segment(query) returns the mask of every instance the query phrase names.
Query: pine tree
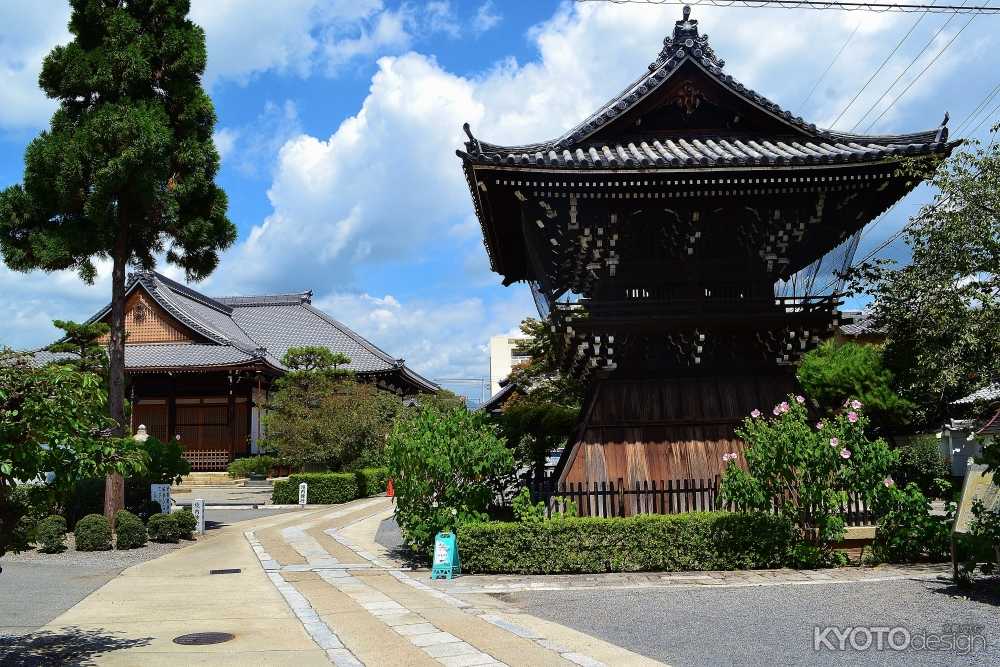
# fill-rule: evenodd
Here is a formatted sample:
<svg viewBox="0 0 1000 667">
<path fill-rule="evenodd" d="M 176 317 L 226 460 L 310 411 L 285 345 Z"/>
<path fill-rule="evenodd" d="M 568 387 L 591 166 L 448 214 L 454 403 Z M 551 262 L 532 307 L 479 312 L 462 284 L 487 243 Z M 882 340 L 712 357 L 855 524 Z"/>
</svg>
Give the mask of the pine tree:
<svg viewBox="0 0 1000 667">
<path fill-rule="evenodd" d="M 54 320 L 53 325 L 64 331 L 64 338 L 46 348 L 50 352 L 71 354 L 75 356 L 58 360 L 57 363 L 74 366 L 79 371 L 92 373 L 106 379 L 108 368 L 108 357 L 106 347 L 102 344 L 100 339 L 109 334 L 110 326 L 103 322 L 97 322 L 80 324 L 72 321 Z"/>
<path fill-rule="evenodd" d="M 215 117 L 212 102 L 200 85 L 206 62 L 204 31 L 187 19 L 188 0 L 71 0 L 70 43 L 53 49 L 45 58 L 38 82 L 46 95 L 60 102 L 47 131 L 41 133 L 26 148 L 24 182 L 0 192 L 0 250 L 8 267 L 17 271 L 75 269 L 88 284 L 95 276 L 94 258 L 112 260 L 112 299 L 109 359 L 109 411 L 121 435 L 125 422 L 124 351 L 124 319 L 126 268 L 153 268 L 157 254 L 185 269 L 188 279 L 197 280 L 209 275 L 218 263 L 218 252 L 235 242 L 236 230 L 226 216 L 227 199 L 214 180 L 220 161 L 212 139 Z M 109 477 L 104 510 L 110 517 L 123 505 L 123 480 Z"/>
</svg>

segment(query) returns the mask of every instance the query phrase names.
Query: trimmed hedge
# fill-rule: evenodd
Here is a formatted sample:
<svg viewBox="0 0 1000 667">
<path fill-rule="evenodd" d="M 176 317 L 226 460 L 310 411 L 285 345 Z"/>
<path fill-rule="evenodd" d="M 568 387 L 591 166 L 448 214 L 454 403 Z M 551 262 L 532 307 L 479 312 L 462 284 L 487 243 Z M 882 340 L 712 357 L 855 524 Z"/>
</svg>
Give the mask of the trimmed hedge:
<svg viewBox="0 0 1000 667">
<path fill-rule="evenodd" d="M 36 530 L 38 551 L 51 554 L 60 553 L 66 550 L 66 539 L 67 525 L 66 521 L 62 516 L 56 515 L 51 515 L 39 522 Z"/>
<path fill-rule="evenodd" d="M 463 571 L 471 573 L 578 573 L 757 569 L 779 567 L 787 563 L 798 536 L 790 522 L 768 515 L 752 515 L 723 512 L 699 512 L 675 515 L 643 515 L 625 518 L 567 518 L 528 523 L 497 522 L 465 524 L 458 529 L 458 543 Z"/>
<path fill-rule="evenodd" d="M 147 540 L 147 534 L 146 529 L 140 518 L 131 512 L 124 510 L 119 510 L 115 516 L 116 549 L 123 550 L 139 548 L 145 545 Z"/>
<path fill-rule="evenodd" d="M 297 504 L 299 483 L 304 482 L 308 483 L 308 504 L 338 504 L 361 498 L 379 494 L 385 492 L 385 484 L 388 478 L 388 470 L 383 468 L 367 468 L 352 472 L 299 473 L 290 475 L 288 479 L 273 482 L 272 504 Z"/>
<path fill-rule="evenodd" d="M 147 527 L 149 537 L 152 541 L 160 543 L 177 543 L 182 535 L 180 527 L 172 514 L 157 514 L 150 517 Z"/>
<path fill-rule="evenodd" d="M 193 539 L 192 534 L 197 528 L 198 523 L 197 519 L 191 511 L 187 509 L 183 509 L 170 515 L 172 519 L 177 527 L 178 534 L 182 539 L 189 540 Z"/>
<path fill-rule="evenodd" d="M 111 528 L 107 519 L 102 515 L 94 513 L 84 517 L 76 524 L 74 532 L 76 551 L 102 551 L 111 549 Z"/>
</svg>

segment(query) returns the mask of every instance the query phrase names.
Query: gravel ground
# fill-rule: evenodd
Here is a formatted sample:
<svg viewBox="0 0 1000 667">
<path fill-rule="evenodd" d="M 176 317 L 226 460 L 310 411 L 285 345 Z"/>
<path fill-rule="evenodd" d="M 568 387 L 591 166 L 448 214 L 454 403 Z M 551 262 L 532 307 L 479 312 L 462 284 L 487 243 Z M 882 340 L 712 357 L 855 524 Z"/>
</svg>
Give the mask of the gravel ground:
<svg viewBox="0 0 1000 667">
<path fill-rule="evenodd" d="M 896 665 L 911 667 L 930 665 L 1000 665 L 1000 595 L 982 593 L 966 598 L 948 583 L 907 580 L 903 581 L 707 589 L 703 588 L 581 591 L 545 591 L 504 594 L 499 597 L 539 617 L 554 621 L 675 666 L 704 665 Z M 985 638 L 989 645 L 984 649 L 981 638 L 974 652 L 953 650 L 859 651 L 849 648 L 841 652 L 835 635 L 827 634 L 834 649 L 814 650 L 814 627 L 903 627 L 910 630 L 912 646 L 918 646 L 923 633 L 943 633 L 945 623 L 972 625 L 972 634 Z M 863 647 L 865 634 L 859 634 L 858 643 Z M 901 634 L 895 634 L 894 643 L 902 643 Z"/>
<path fill-rule="evenodd" d="M 177 544 L 164 544 L 149 542 L 143 547 L 138 549 L 84 552 L 75 551 L 74 535 L 70 532 L 67 536 L 67 550 L 58 554 L 46 554 L 33 550 L 15 554 L 6 554 L 0 561 L 0 565 L 4 566 L 9 562 L 56 564 L 66 566 L 94 566 L 120 570 L 145 561 L 153 559 L 192 543 L 188 541 L 182 541 Z"/>
</svg>

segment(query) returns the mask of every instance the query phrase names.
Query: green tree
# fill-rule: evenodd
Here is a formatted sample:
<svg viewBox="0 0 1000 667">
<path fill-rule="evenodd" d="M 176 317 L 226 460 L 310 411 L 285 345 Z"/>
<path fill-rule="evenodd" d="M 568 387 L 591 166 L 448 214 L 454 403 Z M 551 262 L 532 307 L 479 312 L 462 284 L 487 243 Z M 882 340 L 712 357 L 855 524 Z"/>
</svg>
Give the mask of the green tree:
<svg viewBox="0 0 1000 667">
<path fill-rule="evenodd" d="M 212 139 L 215 116 L 212 102 L 200 85 L 206 62 L 204 31 L 186 18 L 190 6 L 187 0 L 73 0 L 69 28 L 74 40 L 51 51 L 45 58 L 38 82 L 47 96 L 60 102 L 48 130 L 36 137 L 26 148 L 24 182 L 0 192 L 0 250 L 8 267 L 18 271 L 75 269 L 88 284 L 96 276 L 94 258 L 112 260 L 112 283 L 109 364 L 109 409 L 117 436 L 125 429 L 124 359 L 126 270 L 130 266 L 153 268 L 157 254 L 164 253 L 167 261 L 184 268 L 189 279 L 198 280 L 215 270 L 219 251 L 234 243 L 237 231 L 226 216 L 226 194 L 214 183 L 220 160 Z M 104 514 L 111 520 L 125 499 L 122 478 L 109 477 Z"/>
<path fill-rule="evenodd" d="M 443 414 L 433 409 L 423 409 L 408 419 L 399 420 L 389 438 L 387 457 L 397 500 L 397 517 L 404 536 L 411 546 L 425 554 L 430 548 L 438 531 L 449 529 L 454 530 L 462 521 L 485 520 L 487 507 L 504 489 L 514 467 L 513 457 L 504 440 L 483 413 L 455 410 Z"/>
<path fill-rule="evenodd" d="M 912 258 L 909 264 L 900 266 L 890 261 L 868 262 L 858 267 L 853 273 L 853 289 L 874 296 L 872 307 L 874 319 L 887 333 L 885 361 L 902 396 L 917 406 L 914 412 L 915 426 L 936 427 L 946 417 L 950 403 L 1000 376 L 1000 248 L 1000 144 L 995 141 L 984 147 L 976 141 L 940 164 L 915 163 L 911 169 L 918 176 L 929 175 L 931 184 L 938 189 L 933 202 L 922 208 L 905 229 L 904 237 Z"/>
<path fill-rule="evenodd" d="M 565 444 L 579 416 L 579 408 L 566 406 L 546 401 L 536 401 L 529 394 L 506 404 L 498 420 L 502 433 L 510 444 L 516 448 L 520 460 L 533 466 L 537 480 L 543 477 L 547 457 L 554 450 Z"/>
<path fill-rule="evenodd" d="M 361 457 L 370 462 L 378 460 L 397 415 L 402 411 L 402 403 L 397 396 L 380 390 L 372 384 L 354 381 L 353 374 L 338 367 L 351 362 L 346 356 L 321 348 L 290 348 L 281 361 L 291 370 L 276 382 L 276 390 L 269 400 L 264 419 L 266 437 L 263 443 L 265 448 L 275 453 L 284 461 L 293 466 L 340 469 Z"/>
<path fill-rule="evenodd" d="M 92 373 L 80 372 L 71 366 L 52 364 L 39 367 L 27 356 L 4 351 L 0 355 L 0 556 L 12 547 L 17 548 L 16 525 L 25 508 L 10 500 L 17 481 L 29 482 L 48 472 L 55 473 L 56 485 L 67 486 L 77 481 L 111 473 L 128 474 L 144 472 L 147 463 L 145 455 L 133 439 L 107 436 L 112 423 L 107 414 L 106 395 L 101 377 Z"/>
<path fill-rule="evenodd" d="M 97 322 L 80 324 L 72 321 L 54 320 L 53 324 L 64 332 L 63 338 L 46 349 L 50 352 L 71 354 L 75 356 L 54 362 L 72 365 L 82 372 L 90 372 L 106 378 L 108 370 L 108 356 L 106 347 L 99 340 L 110 332 L 110 327 L 107 323 Z"/>
<path fill-rule="evenodd" d="M 435 394 L 421 394 L 416 398 L 416 402 L 419 406 L 432 408 L 440 412 L 449 412 L 453 410 L 467 410 L 466 398 L 447 389 L 441 388 Z"/>
<path fill-rule="evenodd" d="M 877 427 L 891 427 L 903 424 L 913 406 L 899 395 L 893 386 L 893 374 L 883 366 L 881 347 L 850 342 L 840 344 L 830 339 L 804 356 L 797 372 L 798 379 L 806 395 L 818 402 L 820 406 L 841 406 L 849 399 L 856 398 L 864 404 L 872 422 Z"/>
<path fill-rule="evenodd" d="M 538 402 L 543 402 L 572 407 L 579 407 L 584 394 L 584 384 L 562 372 L 559 363 L 559 353 L 562 343 L 557 333 L 553 332 L 549 321 L 527 318 L 521 322 L 520 329 L 526 340 L 519 345 L 520 354 L 529 357 L 528 361 L 514 368 L 508 379 Z"/>
</svg>

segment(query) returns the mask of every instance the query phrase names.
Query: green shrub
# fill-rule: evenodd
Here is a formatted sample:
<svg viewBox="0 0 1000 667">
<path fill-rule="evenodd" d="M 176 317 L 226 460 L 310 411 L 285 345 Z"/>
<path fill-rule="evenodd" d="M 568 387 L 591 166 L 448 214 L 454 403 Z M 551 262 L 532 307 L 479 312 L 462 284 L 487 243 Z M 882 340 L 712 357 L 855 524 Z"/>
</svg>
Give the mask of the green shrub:
<svg viewBox="0 0 1000 667">
<path fill-rule="evenodd" d="M 51 487 L 43 484 L 24 484 L 14 487 L 10 492 L 7 512 L 0 511 L 0 521 L 10 520 L 16 527 L 10 537 L 11 542 L 6 546 L 10 550 L 16 552 L 28 549 L 31 543 L 37 542 L 38 538 L 37 531 L 40 524 L 45 518 L 57 512 L 57 507 Z"/>
<path fill-rule="evenodd" d="M 126 478 L 126 506 L 138 510 L 144 500 L 149 498 L 151 484 L 169 484 L 178 483 L 183 476 L 189 474 L 191 470 L 189 462 L 183 457 L 183 445 L 176 440 L 161 441 L 151 436 L 140 446 L 149 458 L 149 464 L 145 473 Z"/>
<path fill-rule="evenodd" d="M 357 470 L 355 473 L 357 480 L 359 497 L 365 497 L 376 496 L 386 492 L 387 484 L 389 477 L 389 472 L 388 468 L 380 467 L 370 467 Z"/>
<path fill-rule="evenodd" d="M 36 541 L 38 546 L 38 550 L 43 553 L 60 553 L 66 549 L 65 540 L 67 529 L 67 525 L 65 519 L 61 516 L 53 515 L 47 517 L 38 523 L 36 531 Z"/>
<path fill-rule="evenodd" d="M 115 516 L 116 549 L 121 550 L 139 548 L 145 545 L 147 540 L 147 534 L 146 529 L 139 517 L 132 513 L 126 510 L 120 510 Z"/>
<path fill-rule="evenodd" d="M 181 537 L 180 528 L 171 514 L 158 514 L 151 517 L 147 525 L 148 536 L 152 541 L 160 543 L 177 543 Z"/>
<path fill-rule="evenodd" d="M 501 493 L 514 469 L 513 456 L 504 439 L 497 434 L 496 427 L 488 422 L 486 415 L 458 410 L 443 414 L 431 409 L 422 409 L 415 416 L 397 423 L 387 443 L 387 453 L 397 501 L 396 517 L 405 539 L 415 550 L 429 554 L 436 534 L 443 530 L 453 530 L 461 523 L 485 520 L 487 507 Z"/>
<path fill-rule="evenodd" d="M 111 549 L 111 528 L 109 522 L 102 514 L 89 514 L 78 521 L 74 532 L 77 551 L 102 551 Z"/>
<path fill-rule="evenodd" d="M 229 477 L 234 478 L 244 478 L 248 477 L 252 474 L 267 475 L 271 469 L 277 465 L 277 458 L 266 455 L 257 456 L 237 459 L 230 463 L 227 469 Z"/>
<path fill-rule="evenodd" d="M 184 509 L 169 515 L 172 519 L 177 527 L 178 537 L 189 540 L 192 539 L 192 534 L 197 528 L 197 519 L 190 510 Z"/>
<path fill-rule="evenodd" d="M 911 482 L 916 484 L 924 495 L 930 498 L 950 496 L 951 469 L 939 449 L 939 441 L 933 437 L 920 437 L 904 444 L 896 449 L 898 459 L 892 470 L 892 477 L 901 488 L 905 488 Z"/>
<path fill-rule="evenodd" d="M 931 514 L 931 501 L 921 491 L 915 483 L 911 483 L 900 489 L 893 482 L 881 496 L 877 509 L 879 517 L 874 540 L 871 546 L 870 561 L 891 563 L 913 562 L 926 558 L 935 561 L 943 561 L 949 557 L 951 527 L 953 520 L 954 504 L 950 506 L 949 517 L 940 517 Z"/>
<path fill-rule="evenodd" d="M 354 473 L 297 473 L 289 476 L 287 482 L 276 482 L 273 488 L 272 497 L 274 504 L 297 504 L 299 484 L 305 481 L 308 485 L 308 494 L 307 503 L 312 504 L 338 504 L 350 501 L 359 497 L 358 488 L 358 479 Z"/>
<path fill-rule="evenodd" d="M 463 570 L 472 573 L 577 573 L 753 569 L 778 567 L 788 563 L 797 540 L 797 533 L 790 521 L 767 514 L 737 514 L 725 512 L 703 512 L 673 515 L 643 515 L 625 518 L 573 518 L 526 522 L 467 523 L 458 527 L 458 544 Z"/>
<path fill-rule="evenodd" d="M 524 486 L 513 499 L 512 506 L 513 513 L 517 521 L 522 522 L 537 522 L 545 520 L 545 503 L 541 501 L 532 504 L 530 490 Z"/>
</svg>

